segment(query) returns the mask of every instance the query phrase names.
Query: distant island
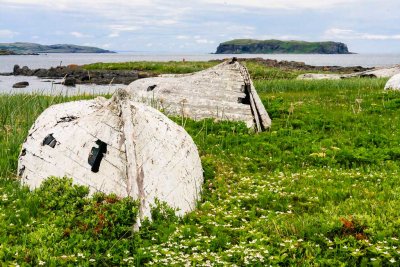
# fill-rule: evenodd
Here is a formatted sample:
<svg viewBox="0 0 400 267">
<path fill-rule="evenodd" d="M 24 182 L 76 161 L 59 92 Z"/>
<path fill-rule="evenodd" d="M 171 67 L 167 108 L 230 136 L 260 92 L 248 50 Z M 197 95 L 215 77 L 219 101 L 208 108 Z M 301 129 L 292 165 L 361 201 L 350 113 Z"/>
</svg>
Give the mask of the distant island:
<svg viewBox="0 0 400 267">
<path fill-rule="evenodd" d="M 346 44 L 338 42 L 317 42 L 295 41 L 266 40 L 243 39 L 237 39 L 229 41 L 220 44 L 217 49 L 216 54 L 350 54 L 350 53 Z"/>
<path fill-rule="evenodd" d="M 112 51 L 106 50 L 95 47 L 83 46 L 68 44 L 43 45 L 34 43 L 18 42 L 13 43 L 0 43 L 0 51 L 3 51 L 3 54 L 0 53 L 0 55 L 4 55 L 17 54 L 27 54 L 48 53 L 115 53 Z"/>
</svg>

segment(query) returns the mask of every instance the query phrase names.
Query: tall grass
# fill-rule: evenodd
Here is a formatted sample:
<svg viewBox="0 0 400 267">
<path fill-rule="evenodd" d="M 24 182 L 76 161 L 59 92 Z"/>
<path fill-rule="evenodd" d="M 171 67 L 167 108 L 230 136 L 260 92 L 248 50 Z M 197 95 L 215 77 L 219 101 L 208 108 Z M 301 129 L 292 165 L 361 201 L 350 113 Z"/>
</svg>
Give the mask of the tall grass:
<svg viewBox="0 0 400 267">
<path fill-rule="evenodd" d="M 85 65 L 83 69 L 92 70 L 128 70 L 149 71 L 155 74 L 163 74 L 167 73 L 176 74 L 181 74 L 194 72 L 202 70 L 209 68 L 218 64 L 218 62 L 202 62 L 204 61 L 196 62 L 191 61 L 189 62 L 179 62 L 175 61 L 165 62 L 156 62 L 138 61 L 136 62 L 110 63 L 97 63 Z"/>
<path fill-rule="evenodd" d="M 13 176 L 15 173 L 17 161 L 16 160 L 23 142 L 30 128 L 38 116 L 48 107 L 52 105 L 68 101 L 91 98 L 93 96 L 78 96 L 74 97 L 56 96 L 48 96 L 33 94 L 29 95 L 21 94 L 12 95 L 2 94 L 0 97 L 0 171 L 0 177 Z"/>
<path fill-rule="evenodd" d="M 220 61 L 196 62 L 191 61 L 187 62 L 169 61 L 171 62 L 155 62 L 140 61 L 136 62 L 112 63 L 97 63 L 85 65 L 83 69 L 92 70 L 130 70 L 147 71 L 156 74 L 181 74 L 190 73 L 207 69 L 220 63 Z M 267 67 L 261 63 L 256 61 L 249 61 L 251 60 L 245 62 L 246 65 L 253 79 L 271 80 L 276 79 L 295 79 L 297 76 L 307 72 L 300 70 L 289 70 L 273 67 Z"/>
<path fill-rule="evenodd" d="M 160 205 L 153 210 L 154 223 L 146 222 L 140 232 L 132 233 L 129 226 L 137 211 L 137 203 L 112 196 L 97 195 L 92 198 L 87 198 L 87 188 L 73 186 L 69 180 L 52 178 L 37 191 L 30 192 L 16 181 L 4 178 L 0 179 L 0 261 L 10 265 L 102 265 L 106 266 L 131 265 L 181 266 L 185 265 L 248 266 L 282 265 L 292 266 L 395 266 L 400 260 L 400 137 L 397 133 L 400 122 L 400 92 L 383 92 L 384 79 L 356 79 L 333 81 L 298 81 L 278 78 L 271 80 L 255 80 L 255 86 L 273 121 L 270 131 L 258 134 L 251 133 L 243 123 L 185 120 L 185 127 L 197 145 L 201 156 L 205 179 L 202 196 L 195 211 L 180 219 L 176 218 L 167 207 Z M 2 177 L 14 176 L 19 148 L 35 118 L 50 104 L 73 100 L 68 97 L 20 96 L 0 96 L 0 109 L 2 128 L 0 133 L 1 157 L 0 172 Z M 178 123 L 182 123 L 181 118 L 172 118 Z"/>
</svg>

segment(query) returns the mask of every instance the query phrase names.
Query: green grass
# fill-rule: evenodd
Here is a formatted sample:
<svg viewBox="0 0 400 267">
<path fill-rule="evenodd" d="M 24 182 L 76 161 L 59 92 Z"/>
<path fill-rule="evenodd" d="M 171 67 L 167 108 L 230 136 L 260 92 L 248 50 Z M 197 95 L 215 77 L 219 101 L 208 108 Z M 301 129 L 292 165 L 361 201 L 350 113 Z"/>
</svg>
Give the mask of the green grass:
<svg viewBox="0 0 400 267">
<path fill-rule="evenodd" d="M 215 66 L 220 62 L 203 62 L 205 61 L 197 62 L 181 62 L 177 61 L 161 62 L 135 61 L 137 62 L 110 63 L 96 63 L 84 65 L 84 69 L 91 70 L 131 70 L 146 71 L 151 72 L 155 74 L 180 74 L 189 73 L 206 69 Z"/>
<path fill-rule="evenodd" d="M 386 79 L 356 79 L 333 81 L 292 81 L 289 72 L 287 79 L 255 80 L 255 86 L 273 121 L 271 131 L 253 135 L 242 123 L 203 121 L 186 121 L 185 127 L 199 148 L 205 175 L 202 197 L 196 210 L 181 219 L 176 218 L 168 208 L 161 204 L 153 210 L 154 223 L 147 222 L 139 232 L 132 232 L 131 228 L 137 211 L 137 202 L 100 194 L 88 199 L 86 188 L 72 185 L 70 180 L 52 178 L 34 193 L 21 187 L 14 178 L 18 152 L 30 126 L 41 111 L 51 104 L 75 99 L 34 96 L 0 96 L 0 114 L 2 128 L 0 132 L 1 173 L 0 186 L 0 261 L 6 265 L 63 265 L 80 266 L 101 265 L 105 266 L 134 265 L 183 266 L 186 262 L 192 265 L 241 266 L 263 266 L 270 265 L 305 266 L 398 266 L 400 258 L 400 136 L 397 131 L 400 124 L 400 93 L 383 91 Z M 179 118 L 172 118 L 179 124 L 183 121 Z"/>
<path fill-rule="evenodd" d="M 219 61 L 197 62 L 190 61 L 186 62 L 171 61 L 169 62 L 158 62 L 138 61 L 136 62 L 110 63 L 97 63 L 85 65 L 82 68 L 89 70 L 133 70 L 149 72 L 157 75 L 162 74 L 182 74 L 200 71 L 214 66 L 220 63 Z M 296 70 L 287 70 L 279 68 L 267 67 L 261 63 L 253 60 L 254 61 L 246 61 L 245 63 L 253 79 L 258 80 L 288 79 L 295 79 L 298 75 L 306 73 L 308 71 Z"/>
</svg>

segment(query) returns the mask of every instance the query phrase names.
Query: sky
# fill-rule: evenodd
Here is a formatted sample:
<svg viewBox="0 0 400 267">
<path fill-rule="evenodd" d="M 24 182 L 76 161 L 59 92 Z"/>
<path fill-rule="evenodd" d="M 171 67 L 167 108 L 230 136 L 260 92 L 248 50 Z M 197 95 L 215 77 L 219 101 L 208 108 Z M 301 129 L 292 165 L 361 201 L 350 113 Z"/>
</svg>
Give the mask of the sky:
<svg viewBox="0 0 400 267">
<path fill-rule="evenodd" d="M 337 41 L 346 43 L 350 51 L 358 53 L 400 53 L 400 0 L 241 0 L 79 0 L 0 0 L 0 42 L 31 42 L 45 44 L 57 44 L 64 43 L 93 46 L 118 51 L 127 51 L 161 53 L 214 53 L 219 43 L 233 39 L 270 39 L 316 41 Z"/>
</svg>

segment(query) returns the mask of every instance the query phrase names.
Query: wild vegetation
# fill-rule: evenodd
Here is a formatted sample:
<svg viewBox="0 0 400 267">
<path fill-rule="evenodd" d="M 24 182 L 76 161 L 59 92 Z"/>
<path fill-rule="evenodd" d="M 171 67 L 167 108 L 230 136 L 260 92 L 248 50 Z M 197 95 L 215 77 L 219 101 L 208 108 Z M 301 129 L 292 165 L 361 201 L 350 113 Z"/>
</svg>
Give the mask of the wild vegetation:
<svg viewBox="0 0 400 267">
<path fill-rule="evenodd" d="M 139 61 L 137 62 L 107 63 L 97 63 L 85 65 L 82 67 L 87 70 L 134 70 L 150 72 L 157 74 L 181 74 L 190 73 L 207 69 L 221 63 L 221 61 L 198 61 L 200 62 L 192 61 L 178 62 L 174 61 L 164 62 L 151 62 Z M 257 80 L 291 79 L 293 79 L 299 75 L 308 71 L 302 70 L 288 70 L 281 68 L 271 67 L 267 67 L 259 61 L 253 60 L 245 62 L 251 75 L 252 79 Z"/>
<path fill-rule="evenodd" d="M 37 116 L 49 105 L 77 99 L 32 95 L 0 95 L 0 260 L 4 265 L 37 266 L 89 266 L 93 265 L 112 266 L 180 266 L 184 265 L 209 266 L 263 266 L 274 265 L 309 266 L 397 266 L 400 259 L 400 138 L 397 133 L 399 124 L 400 93 L 383 91 L 385 79 L 354 79 L 334 81 L 293 81 L 295 73 L 260 69 L 254 84 L 273 121 L 272 129 L 255 135 L 241 123 L 205 121 L 196 122 L 185 118 L 172 118 L 178 123 L 183 125 L 198 146 L 204 170 L 205 180 L 202 196 L 195 211 L 182 218 L 175 217 L 172 210 L 161 203 L 153 211 L 153 223 L 146 222 L 138 233 L 131 230 L 139 205 L 133 200 L 98 194 L 87 198 L 88 188 L 73 185 L 69 178 L 51 178 L 33 193 L 21 186 L 15 176 L 18 153 L 27 132 Z M 273 71 L 277 74 L 271 79 L 261 79 Z M 163 68 L 184 68 L 170 63 Z"/>
</svg>

